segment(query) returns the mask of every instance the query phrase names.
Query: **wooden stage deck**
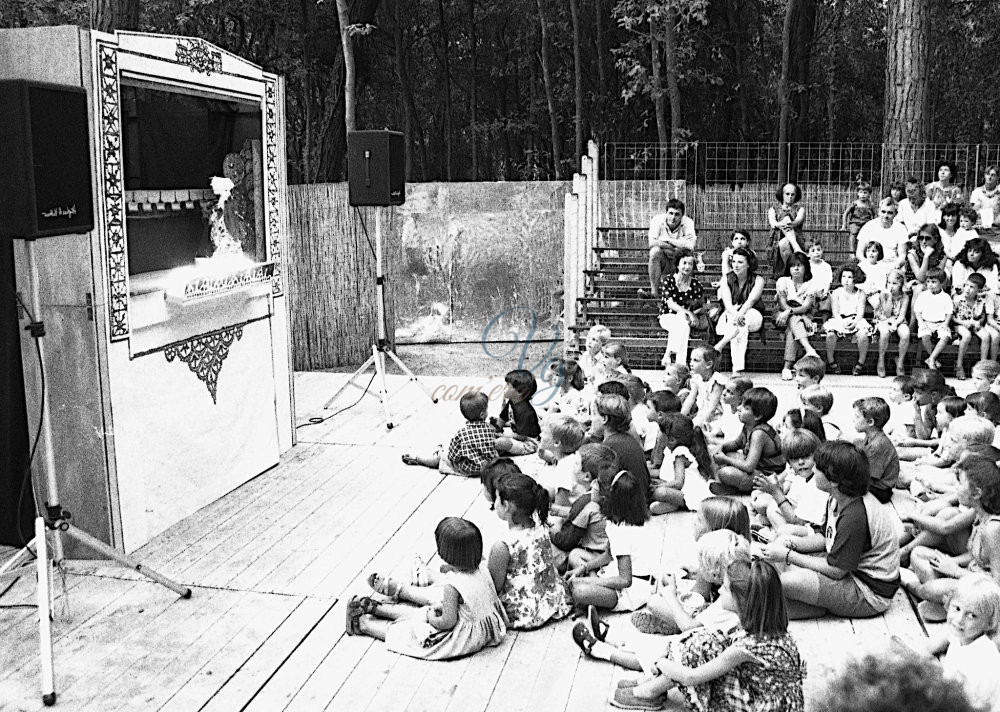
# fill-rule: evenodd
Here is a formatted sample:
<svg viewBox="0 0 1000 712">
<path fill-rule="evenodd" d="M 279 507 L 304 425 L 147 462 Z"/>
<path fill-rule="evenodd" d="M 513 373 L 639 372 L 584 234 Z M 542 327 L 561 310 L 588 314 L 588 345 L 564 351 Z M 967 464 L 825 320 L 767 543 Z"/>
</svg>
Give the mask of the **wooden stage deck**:
<svg viewBox="0 0 1000 712">
<path fill-rule="evenodd" d="M 389 653 L 378 640 L 344 636 L 344 606 L 350 594 L 367 591 L 364 579 L 371 570 L 408 572 L 414 552 L 428 559 L 434 554 L 433 528 L 443 515 L 464 515 L 480 525 L 488 543 L 501 526 L 480 495 L 479 483 L 401 464 L 401 452 L 430 449 L 447 439 L 461 421 L 455 401 L 432 406 L 423 393 L 400 377 L 391 377 L 391 404 L 399 427 L 386 431 L 378 401 L 371 398 L 321 424 L 299 428 L 299 442 L 275 468 L 167 530 L 135 554 L 142 562 L 194 588 L 194 598 L 186 601 L 130 571 L 101 562 L 71 562 L 53 628 L 58 710 L 262 711 L 311 712 L 315 710 L 471 712 L 521 710 L 603 710 L 616 681 L 628 673 L 609 664 L 583 658 L 570 637 L 571 622 L 564 621 L 530 633 L 511 632 L 502 645 L 463 660 L 430 664 Z M 886 645 L 891 633 L 915 639 L 925 634 L 902 592 L 887 615 L 867 622 L 835 619 L 794 623 L 792 629 L 809 664 L 807 692 L 810 696 L 829 669 L 854 652 Z M 33 582 L 21 579 L 0 600 L 0 620 L 4 641 L 0 657 L 0 711 L 43 709 L 38 690 L 39 664 Z M 301 373 L 296 376 L 298 423 L 323 414 L 322 404 L 346 378 L 343 374 Z M 662 532 L 664 567 L 692 551 L 689 514 L 655 518 L 651 524 Z M 886 380 L 829 378 L 841 410 L 864 392 L 888 389 Z M 793 388 L 770 375 L 761 381 L 773 387 L 782 404 L 792 405 Z M 423 378 L 426 385 L 480 385 L 485 379 Z M 360 393 L 350 388 L 335 406 L 350 405 Z"/>
</svg>

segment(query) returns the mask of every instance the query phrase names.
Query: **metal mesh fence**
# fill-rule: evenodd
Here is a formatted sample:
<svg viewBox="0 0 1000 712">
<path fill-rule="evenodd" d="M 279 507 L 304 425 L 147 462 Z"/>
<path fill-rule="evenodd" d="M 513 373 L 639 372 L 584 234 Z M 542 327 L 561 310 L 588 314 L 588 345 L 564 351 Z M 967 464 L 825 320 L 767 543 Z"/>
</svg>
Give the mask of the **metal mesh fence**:
<svg viewBox="0 0 1000 712">
<path fill-rule="evenodd" d="M 688 213 L 701 229 L 730 229 L 738 226 L 767 231 L 767 209 L 774 204 L 781 162 L 786 164 L 788 177 L 802 186 L 809 230 L 839 230 L 845 209 L 856 199 L 856 185 L 859 177 L 873 184 L 873 200 L 888 194 L 891 183 L 913 176 L 926 183 L 937 179 L 936 170 L 942 160 L 955 165 L 954 183 L 963 187 L 966 197 L 981 181 L 987 166 L 1000 164 L 1000 146 L 980 144 L 929 144 L 910 146 L 879 144 L 806 143 L 707 143 L 664 144 L 654 143 L 608 143 L 601 150 L 599 173 L 599 228 L 642 228 L 673 197 L 684 199 Z"/>
</svg>

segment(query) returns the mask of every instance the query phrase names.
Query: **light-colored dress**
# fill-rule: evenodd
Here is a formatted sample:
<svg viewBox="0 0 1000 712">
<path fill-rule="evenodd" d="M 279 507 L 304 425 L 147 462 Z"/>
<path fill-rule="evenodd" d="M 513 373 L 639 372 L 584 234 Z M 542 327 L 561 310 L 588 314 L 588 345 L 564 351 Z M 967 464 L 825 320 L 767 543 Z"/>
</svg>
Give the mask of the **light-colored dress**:
<svg viewBox="0 0 1000 712">
<path fill-rule="evenodd" d="M 701 474 L 695 457 L 686 446 L 679 446 L 671 450 L 666 451 L 663 465 L 660 469 L 670 477 L 674 477 L 676 459 L 682 456 L 687 462 L 684 477 L 684 482 L 681 489 L 684 499 L 686 508 L 692 511 L 696 511 L 699 505 L 707 498 L 711 496 L 708 483 Z"/>
<path fill-rule="evenodd" d="M 870 324 L 865 319 L 855 320 L 861 304 L 865 301 L 866 295 L 859 289 L 855 289 L 854 293 L 850 294 L 843 288 L 839 288 L 831 294 L 833 316 L 824 323 L 824 330 L 829 333 L 834 333 L 840 336 L 850 335 L 855 337 L 860 334 L 867 335 L 870 331 Z M 857 331 L 849 332 L 847 327 L 855 323 L 859 324 Z"/>
<path fill-rule="evenodd" d="M 485 566 L 481 565 L 475 572 L 449 571 L 440 583 L 453 586 L 459 593 L 458 619 L 454 628 L 443 631 L 438 630 L 427 622 L 425 616 L 427 608 L 415 609 L 415 616 L 402 618 L 392 622 L 387 629 L 385 641 L 388 650 L 412 657 L 430 660 L 445 660 L 474 653 L 487 646 L 495 646 L 501 643 L 507 631 L 507 617 L 496 593 L 492 579 Z"/>
<path fill-rule="evenodd" d="M 505 582 L 499 596 L 509 621 L 508 626 L 512 629 L 531 629 L 539 627 L 549 621 L 564 618 L 572 611 L 572 598 L 568 584 L 557 572 L 553 555 L 553 548 L 548 528 L 540 524 L 530 528 L 509 528 L 501 538 L 510 551 Z"/>
</svg>

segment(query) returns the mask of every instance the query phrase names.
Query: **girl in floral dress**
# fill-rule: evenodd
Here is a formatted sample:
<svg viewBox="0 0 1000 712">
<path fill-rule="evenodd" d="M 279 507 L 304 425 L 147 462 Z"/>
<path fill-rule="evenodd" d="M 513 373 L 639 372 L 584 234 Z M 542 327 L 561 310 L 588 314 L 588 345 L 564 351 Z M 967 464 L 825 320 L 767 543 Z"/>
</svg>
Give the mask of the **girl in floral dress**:
<svg viewBox="0 0 1000 712">
<path fill-rule="evenodd" d="M 690 637 L 673 639 L 664 656 L 654 665 L 654 676 L 618 688 L 614 697 L 614 706 L 629 709 L 658 709 L 663 695 L 676 684 L 689 708 L 702 712 L 804 712 L 803 682 L 805 667 L 794 640 L 787 632 L 787 616 L 780 576 L 770 563 L 736 561 L 728 567 L 721 596 L 728 596 L 738 613 L 742 629 L 729 636 L 706 628 L 695 631 Z"/>
<path fill-rule="evenodd" d="M 496 485 L 495 511 L 498 517 L 508 523 L 509 528 L 501 540 L 494 544 L 489 555 L 488 568 L 509 621 L 508 628 L 521 630 L 537 628 L 549 621 L 564 618 L 572 611 L 572 598 L 568 584 L 559 574 L 556 568 L 549 531 L 546 525 L 549 508 L 549 493 L 526 474 L 508 474 L 500 478 Z"/>
</svg>

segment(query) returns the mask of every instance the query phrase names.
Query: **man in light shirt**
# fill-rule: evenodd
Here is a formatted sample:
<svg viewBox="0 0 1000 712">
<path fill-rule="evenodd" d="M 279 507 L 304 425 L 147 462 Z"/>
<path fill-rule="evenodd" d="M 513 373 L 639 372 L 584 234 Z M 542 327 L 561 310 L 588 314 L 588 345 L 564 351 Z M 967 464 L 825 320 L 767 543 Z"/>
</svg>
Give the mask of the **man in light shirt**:
<svg viewBox="0 0 1000 712">
<path fill-rule="evenodd" d="M 974 189 L 970 197 L 970 206 L 977 211 L 981 224 L 985 228 L 992 227 L 1000 207 L 1000 190 L 998 169 L 994 166 L 986 166 L 984 184 Z"/>
<path fill-rule="evenodd" d="M 652 216 L 649 231 L 649 251 L 648 274 L 650 282 L 650 293 L 640 289 L 640 295 L 660 299 L 660 280 L 664 273 L 672 271 L 677 251 L 683 248 L 694 250 L 697 238 L 693 220 L 685 215 L 685 204 L 677 199 L 670 199 L 666 205 L 666 212 Z"/>
<path fill-rule="evenodd" d="M 933 202 L 926 198 L 925 190 L 923 185 L 918 178 L 912 176 L 907 179 L 905 188 L 907 197 L 900 202 L 895 220 L 905 226 L 909 238 L 915 236 L 924 224 L 938 224 L 941 218 L 940 212 L 935 206 Z"/>
<path fill-rule="evenodd" d="M 905 227 L 900 223 L 896 221 L 898 210 L 897 206 L 891 198 L 884 198 L 879 205 L 879 217 L 864 224 L 858 234 L 856 256 L 859 262 L 864 261 L 865 249 L 870 242 L 877 242 L 882 246 L 883 254 L 883 261 L 896 263 L 905 253 L 905 246 L 909 237 Z"/>
</svg>

